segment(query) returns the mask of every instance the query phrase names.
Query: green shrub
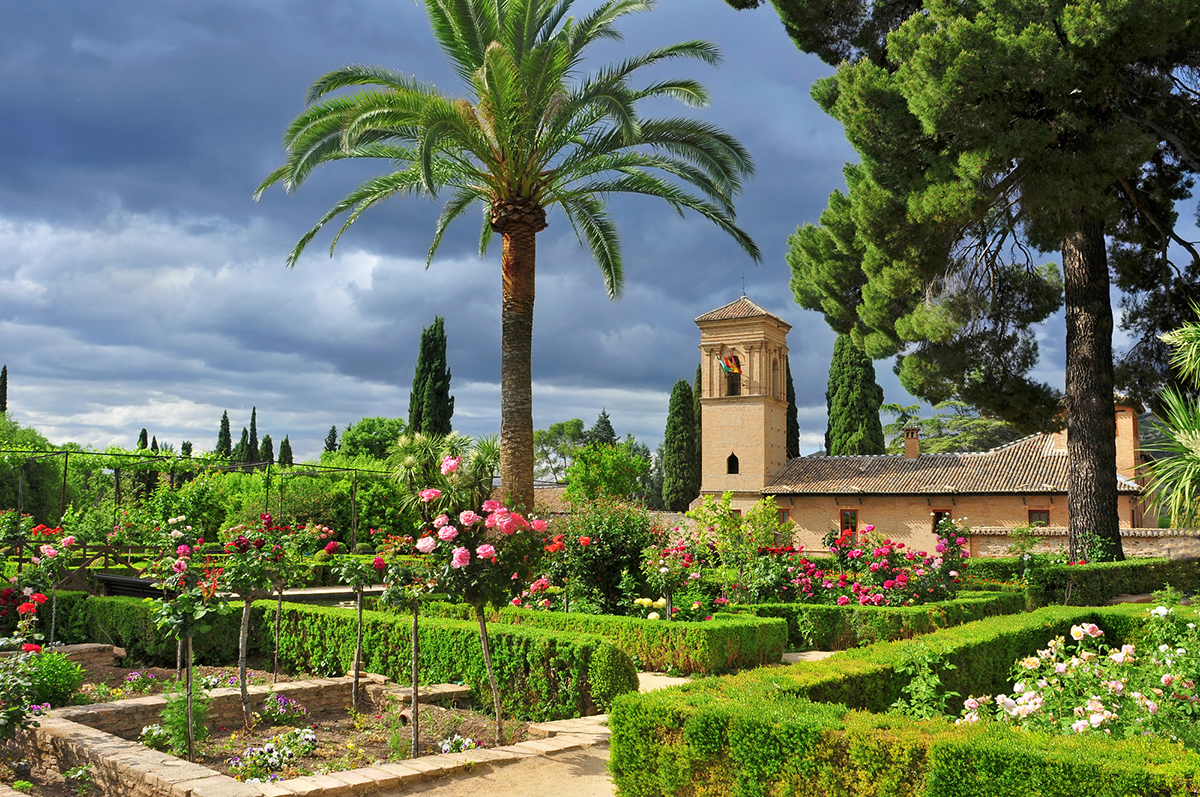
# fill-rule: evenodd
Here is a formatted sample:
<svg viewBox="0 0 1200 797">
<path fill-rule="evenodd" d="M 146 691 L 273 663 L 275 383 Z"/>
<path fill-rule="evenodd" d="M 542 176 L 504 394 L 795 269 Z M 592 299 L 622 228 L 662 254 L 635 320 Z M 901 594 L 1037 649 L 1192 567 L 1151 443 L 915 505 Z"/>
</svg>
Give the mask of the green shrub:
<svg viewBox="0 0 1200 797">
<path fill-rule="evenodd" d="M 31 656 L 26 665 L 26 674 L 30 684 L 27 696 L 29 703 L 37 704 L 48 703 L 53 707 L 60 707 L 68 704 L 78 692 L 83 682 L 85 675 L 81 666 L 60 653 L 48 652 Z"/>
<path fill-rule="evenodd" d="M 489 622 L 551 629 L 568 633 L 594 634 L 608 639 L 641 665 L 643 669 L 712 674 L 724 673 L 779 662 L 786 645 L 786 624 L 780 620 L 733 614 L 718 614 L 710 621 L 684 622 L 577 613 L 548 612 L 513 608 L 506 608 L 488 615 Z M 430 603 L 423 608 L 423 614 L 468 619 L 473 610 L 464 604 Z"/>
<path fill-rule="evenodd" d="M 168 690 L 164 695 L 166 703 L 161 713 L 162 728 L 169 740 L 170 751 L 177 757 L 186 757 L 188 748 L 187 695 L 181 683 L 178 688 Z M 210 702 L 209 695 L 194 683 L 192 703 L 193 737 L 196 742 L 204 741 L 209 736 L 208 717 Z"/>
<path fill-rule="evenodd" d="M 901 694 L 907 679 L 898 669 L 908 657 L 909 642 L 888 642 L 837 654 L 823 661 L 697 681 L 675 688 L 617 698 L 610 714 L 612 737 L 611 770 L 622 795 L 700 795 L 830 794 L 962 796 L 995 797 L 999 795 L 1186 795 L 1200 785 L 1200 756 L 1164 741 L 1053 737 L 994 724 L 955 726 L 947 720 L 919 721 L 884 712 Z M 940 670 L 945 689 L 971 695 L 1007 690 L 1010 664 L 1078 623 L 1096 622 L 1106 629 L 1106 642 L 1118 644 L 1139 634 L 1146 606 L 1096 608 L 1048 607 L 1034 613 L 990 618 L 929 634 L 921 642 L 942 661 L 955 667 Z"/>
<path fill-rule="evenodd" d="M 840 606 L 796 603 L 762 604 L 741 607 L 741 611 L 763 617 L 778 617 L 788 621 L 788 646 L 795 649 L 841 650 L 867 643 L 908 638 L 987 617 L 1020 612 L 1025 608 L 1025 597 L 1022 593 L 999 592 L 975 593 L 962 591 L 956 599 L 911 607 Z"/>
<path fill-rule="evenodd" d="M 1121 562 L 1093 563 L 1078 565 L 1047 565 L 1033 570 L 1027 589 L 1028 602 L 1031 607 L 1068 603 L 1072 605 L 1101 605 L 1117 595 L 1152 593 L 1168 585 L 1185 592 L 1195 592 L 1200 584 L 1200 560 L 1171 560 L 1164 558 L 1136 558 Z"/>
<path fill-rule="evenodd" d="M 366 542 L 356 543 L 355 549 L 355 553 L 361 555 L 369 555 L 375 553 L 375 547 L 370 543 Z"/>
<path fill-rule="evenodd" d="M 622 694 L 639 691 L 639 681 L 637 672 L 629 656 L 613 645 L 606 645 L 597 649 L 591 658 L 588 671 L 592 699 L 601 712 L 607 712 L 615 698 Z"/>
</svg>

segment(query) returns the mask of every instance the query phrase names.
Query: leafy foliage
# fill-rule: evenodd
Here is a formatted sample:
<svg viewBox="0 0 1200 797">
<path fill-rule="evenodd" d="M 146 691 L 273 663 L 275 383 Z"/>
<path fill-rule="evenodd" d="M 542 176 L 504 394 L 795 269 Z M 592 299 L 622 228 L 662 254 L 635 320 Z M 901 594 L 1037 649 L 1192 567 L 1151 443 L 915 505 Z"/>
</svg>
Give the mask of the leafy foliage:
<svg viewBox="0 0 1200 797">
<path fill-rule="evenodd" d="M 631 440 L 617 445 L 590 443 L 577 451 L 575 458 L 567 472 L 566 499 L 574 504 L 595 500 L 602 497 L 627 498 L 637 494 L 641 480 L 649 468 L 649 462 L 641 456 L 635 455 Z"/>
<path fill-rule="evenodd" d="M 892 415 L 896 419 L 883 427 L 884 435 L 890 439 L 886 453 L 903 453 L 903 428 L 911 422 L 920 427 L 920 445 L 922 453 L 950 453 L 986 451 L 1018 439 L 1023 435 L 1013 425 L 1001 420 L 984 416 L 963 402 L 948 401 L 935 405 L 934 409 L 942 411 L 924 420 L 919 415 L 919 405 L 902 406 L 894 403 L 882 405 L 883 411 Z"/>
<path fill-rule="evenodd" d="M 1154 491 L 1173 524 L 1177 526 L 1194 526 L 1200 516 L 1200 400 L 1194 395 L 1189 397 L 1177 389 L 1169 388 L 1162 395 L 1164 414 L 1159 426 L 1163 438 L 1150 449 L 1155 458 L 1147 468 L 1152 480 Z M 1200 322 L 1188 322 L 1162 339 L 1172 349 L 1171 364 L 1200 391 Z M 1193 305 L 1193 310 L 1200 314 L 1200 305 Z"/>
</svg>

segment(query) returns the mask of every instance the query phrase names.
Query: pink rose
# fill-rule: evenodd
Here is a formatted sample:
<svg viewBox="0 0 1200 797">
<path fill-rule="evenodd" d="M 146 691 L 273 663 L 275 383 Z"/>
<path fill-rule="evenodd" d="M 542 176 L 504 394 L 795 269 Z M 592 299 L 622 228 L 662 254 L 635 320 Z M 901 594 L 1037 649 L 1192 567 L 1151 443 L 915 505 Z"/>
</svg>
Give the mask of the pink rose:
<svg viewBox="0 0 1200 797">
<path fill-rule="evenodd" d="M 484 511 L 490 513 L 503 509 L 503 505 L 499 502 L 494 500 L 488 500 L 483 503 L 482 508 Z"/>
<path fill-rule="evenodd" d="M 418 540 L 415 546 L 418 551 L 424 554 L 428 554 L 435 549 L 438 543 L 435 538 L 426 536 Z"/>
<path fill-rule="evenodd" d="M 42 545 L 39 549 L 43 556 L 47 558 L 53 558 L 57 556 L 57 552 L 54 548 L 49 545 Z"/>
<path fill-rule="evenodd" d="M 517 529 L 517 522 L 511 514 L 504 514 L 497 523 L 502 533 L 509 535 L 513 534 Z"/>
<path fill-rule="evenodd" d="M 72 536 L 67 536 L 62 539 L 61 543 L 64 547 L 73 545 L 76 539 Z"/>
<path fill-rule="evenodd" d="M 384 570 L 386 566 L 386 563 L 383 557 L 379 556 L 374 557 L 372 565 L 375 570 L 380 571 Z"/>
<path fill-rule="evenodd" d="M 460 524 L 466 527 L 473 525 L 481 520 L 481 517 L 471 510 L 466 510 L 460 513 L 459 518 Z"/>
<path fill-rule="evenodd" d="M 437 517 L 433 522 L 433 526 L 436 528 L 442 528 L 449 523 L 449 519 L 446 514 L 442 514 Z"/>
<path fill-rule="evenodd" d="M 469 550 L 463 547 L 453 549 L 452 553 L 451 566 L 456 569 L 466 566 L 470 560 L 470 554 Z"/>
<path fill-rule="evenodd" d="M 420 491 L 418 494 L 420 500 L 425 503 L 435 500 L 442 495 L 441 491 L 433 488 Z"/>
<path fill-rule="evenodd" d="M 478 547 L 476 551 L 477 554 L 480 558 L 485 559 L 494 560 L 496 556 L 495 548 L 489 544 L 483 544 Z"/>
<path fill-rule="evenodd" d="M 545 532 L 547 529 L 547 524 L 545 520 L 541 519 L 535 519 L 529 522 L 532 529 L 537 532 Z"/>
<path fill-rule="evenodd" d="M 174 573 L 181 574 L 187 570 L 188 564 L 186 559 L 180 558 L 171 566 Z"/>
<path fill-rule="evenodd" d="M 851 599 L 847 595 L 843 595 L 838 597 L 837 601 L 837 605 L 842 606 L 849 604 Z"/>
<path fill-rule="evenodd" d="M 180 557 L 185 557 L 190 555 L 191 549 L 185 544 L 181 544 L 177 549 L 177 555 Z"/>
<path fill-rule="evenodd" d="M 438 531 L 437 536 L 440 540 L 449 542 L 455 539 L 458 535 L 457 529 L 452 526 L 445 526 Z"/>
<path fill-rule="evenodd" d="M 461 461 L 461 457 L 452 457 L 447 454 L 442 461 L 441 466 L 441 472 L 444 476 L 455 472 L 459 467 Z"/>
</svg>

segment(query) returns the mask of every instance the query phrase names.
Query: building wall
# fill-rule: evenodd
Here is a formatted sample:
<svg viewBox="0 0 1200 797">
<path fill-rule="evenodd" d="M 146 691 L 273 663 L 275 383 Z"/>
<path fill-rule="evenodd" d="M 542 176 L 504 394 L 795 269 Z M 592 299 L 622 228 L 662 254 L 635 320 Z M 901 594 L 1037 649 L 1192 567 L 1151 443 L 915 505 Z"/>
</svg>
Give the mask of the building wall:
<svg viewBox="0 0 1200 797">
<path fill-rule="evenodd" d="M 858 529 L 873 524 L 877 533 L 920 550 L 932 550 L 935 543 L 932 512 L 947 512 L 956 520 L 964 520 L 969 527 L 1010 527 L 1028 524 L 1030 510 L 1049 511 L 1050 526 L 1066 525 L 1068 521 L 1066 494 L 1049 495 L 996 495 L 920 496 L 776 496 L 777 506 L 788 513 L 794 528 L 794 543 L 810 551 L 826 549 L 822 539 L 829 531 L 840 528 L 842 509 L 858 511 Z M 1118 497 L 1122 529 L 1133 526 L 1133 503 L 1128 495 Z M 734 506 L 743 509 L 735 499 Z"/>
</svg>

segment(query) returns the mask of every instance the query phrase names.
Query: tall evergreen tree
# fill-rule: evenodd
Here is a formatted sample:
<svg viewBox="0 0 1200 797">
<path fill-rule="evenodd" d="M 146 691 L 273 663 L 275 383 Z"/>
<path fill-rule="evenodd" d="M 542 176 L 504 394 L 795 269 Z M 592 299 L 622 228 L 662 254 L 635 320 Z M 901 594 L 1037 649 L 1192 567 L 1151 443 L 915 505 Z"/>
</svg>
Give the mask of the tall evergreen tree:
<svg viewBox="0 0 1200 797">
<path fill-rule="evenodd" d="M 139 434 L 136 447 L 139 450 L 146 450 L 149 446 L 149 436 L 146 428 L 142 428 Z"/>
<path fill-rule="evenodd" d="M 826 435 L 826 451 L 830 456 L 851 455 L 884 454 L 886 445 L 879 413 L 884 397 L 882 389 L 876 384 L 873 364 L 863 351 L 855 346 L 849 335 L 839 335 L 836 340 L 829 375 L 827 398 L 828 423 Z"/>
<path fill-rule="evenodd" d="M 443 316 L 435 316 L 434 323 L 423 329 L 409 402 L 409 431 L 441 436 L 452 432 L 451 421 L 455 399 L 450 395 L 451 374 L 446 361 L 446 339 Z"/>
<path fill-rule="evenodd" d="M 671 394 L 664 440 L 662 493 L 664 506 L 670 511 L 682 513 L 699 494 L 699 476 L 696 457 L 695 414 L 692 390 L 687 381 L 682 379 L 676 382 Z"/>
<path fill-rule="evenodd" d="M 157 440 L 156 436 L 153 436 L 151 441 L 150 450 L 154 453 L 159 453 L 160 449 Z"/>
<path fill-rule="evenodd" d="M 180 453 L 182 457 L 189 458 L 192 456 L 193 445 L 191 441 L 185 440 L 180 443 Z"/>
<path fill-rule="evenodd" d="M 231 454 L 231 458 L 234 462 L 243 463 L 248 462 L 249 438 L 248 429 L 243 427 L 239 443 L 235 446 Z"/>
<path fill-rule="evenodd" d="M 272 440 L 270 434 L 264 434 L 259 449 L 258 460 L 270 464 L 274 464 L 275 460 L 275 455 Z"/>
<path fill-rule="evenodd" d="M 7 398 L 8 378 L 7 365 L 0 366 L 0 413 L 7 412 Z"/>
<path fill-rule="evenodd" d="M 695 441 L 696 470 L 698 474 L 702 472 L 703 454 L 703 435 L 701 398 L 702 394 L 702 367 L 699 362 L 696 367 L 693 390 L 693 398 L 695 421 L 694 431 Z"/>
<path fill-rule="evenodd" d="M 286 434 L 284 439 L 281 443 L 279 452 L 278 463 L 282 465 L 290 466 L 294 464 L 292 450 L 289 438 Z"/>
<path fill-rule="evenodd" d="M 256 462 L 260 460 L 259 443 L 256 421 L 256 407 L 252 407 L 252 412 L 249 429 L 249 436 L 245 460 L 251 462 Z"/>
<path fill-rule="evenodd" d="M 788 459 L 800 456 L 798 411 L 792 374 L 790 367 L 790 357 L 786 362 L 786 396 L 788 405 L 787 409 L 786 448 Z"/>
<path fill-rule="evenodd" d="M 587 432 L 587 442 L 590 443 L 608 445 L 616 445 L 618 439 L 607 412 L 602 408 L 597 420 L 591 429 Z"/>
<path fill-rule="evenodd" d="M 335 452 L 339 449 L 338 440 L 338 434 L 336 425 L 332 425 L 325 439 L 324 450 L 327 452 Z"/>
<path fill-rule="evenodd" d="M 229 417 L 227 411 L 224 411 L 221 420 L 216 446 L 213 453 L 221 457 L 230 458 L 232 451 L 232 443 Z"/>
</svg>

